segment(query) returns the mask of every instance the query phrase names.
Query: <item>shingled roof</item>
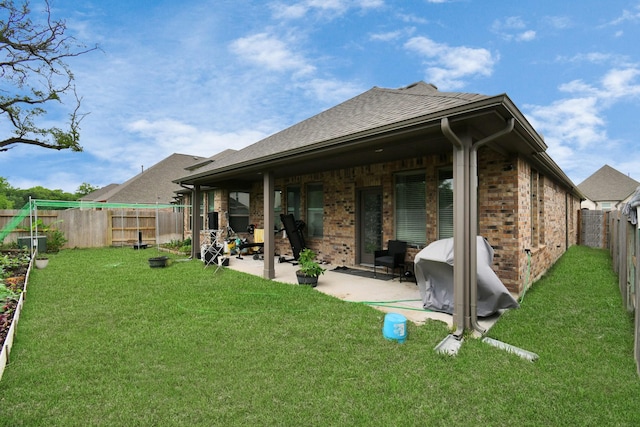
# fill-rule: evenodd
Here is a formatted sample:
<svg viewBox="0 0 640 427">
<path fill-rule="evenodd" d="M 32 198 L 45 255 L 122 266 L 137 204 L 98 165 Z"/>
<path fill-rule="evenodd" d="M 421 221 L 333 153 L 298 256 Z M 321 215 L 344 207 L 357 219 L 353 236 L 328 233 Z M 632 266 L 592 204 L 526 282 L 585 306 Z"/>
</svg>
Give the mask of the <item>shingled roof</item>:
<svg viewBox="0 0 640 427">
<path fill-rule="evenodd" d="M 182 188 L 171 181 L 186 174 L 186 169 L 195 163 L 203 160 L 204 157 L 174 153 L 148 169 L 133 177 L 124 183 L 113 188 L 109 191 L 98 195 L 99 197 L 93 197 L 93 201 L 119 203 L 153 203 L 167 204 L 172 203 L 176 192 Z"/>
<path fill-rule="evenodd" d="M 579 190 L 583 192 L 589 199 L 595 202 L 602 201 L 621 201 L 625 199 L 634 192 L 637 187 L 640 186 L 639 182 L 620 172 L 608 165 L 604 165 L 600 169 L 590 176 L 577 186 Z"/>
<path fill-rule="evenodd" d="M 485 95 L 454 92 L 441 92 L 433 85 L 421 81 L 399 89 L 390 89 L 375 87 L 355 97 L 240 150 L 198 170 L 201 173 L 252 160 L 310 147 L 316 144 L 352 135 L 413 119 L 468 104 L 489 97 Z"/>
</svg>

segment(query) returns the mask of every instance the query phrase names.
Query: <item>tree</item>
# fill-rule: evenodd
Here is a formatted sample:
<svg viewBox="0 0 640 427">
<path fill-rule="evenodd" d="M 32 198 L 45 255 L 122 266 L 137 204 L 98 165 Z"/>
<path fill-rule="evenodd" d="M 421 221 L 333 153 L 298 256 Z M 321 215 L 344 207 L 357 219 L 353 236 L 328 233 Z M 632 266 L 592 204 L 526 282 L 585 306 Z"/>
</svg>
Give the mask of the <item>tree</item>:
<svg viewBox="0 0 640 427">
<path fill-rule="evenodd" d="M 78 188 L 75 193 L 77 198 L 80 198 L 89 194 L 99 189 L 99 187 L 94 186 L 88 183 L 83 182 Z"/>
<path fill-rule="evenodd" d="M 14 206 L 13 201 L 9 200 L 7 194 L 13 190 L 12 188 L 6 179 L 0 176 L 0 209 L 12 209 Z"/>
<path fill-rule="evenodd" d="M 0 138 L 0 152 L 9 150 L 19 143 L 33 145 L 56 150 L 69 149 L 73 151 L 82 151 L 79 141 L 79 125 L 86 114 L 80 113 L 81 100 L 76 92 L 73 73 L 64 61 L 94 50 L 99 47 L 87 48 L 77 43 L 75 39 L 65 33 L 67 29 L 65 21 L 52 19 L 49 2 L 45 0 L 42 16 L 32 14 L 27 0 L 16 6 L 13 0 L 0 0 L 0 126 L 3 118 L 6 126 L 13 130 L 12 135 L 4 139 Z M 43 106 L 50 106 L 56 101 L 62 104 L 62 99 L 73 96 L 73 106 L 65 130 L 55 126 L 49 127 L 38 125 L 35 121 L 47 122 L 44 117 L 47 112 Z"/>
</svg>

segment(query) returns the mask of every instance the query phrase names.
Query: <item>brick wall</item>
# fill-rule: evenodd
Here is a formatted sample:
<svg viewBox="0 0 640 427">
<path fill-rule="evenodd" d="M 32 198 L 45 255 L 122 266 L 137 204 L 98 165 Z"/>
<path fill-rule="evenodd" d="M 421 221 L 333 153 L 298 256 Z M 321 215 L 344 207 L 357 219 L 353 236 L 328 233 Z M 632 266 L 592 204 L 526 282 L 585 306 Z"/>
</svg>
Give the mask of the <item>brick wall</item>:
<svg viewBox="0 0 640 427">
<path fill-rule="evenodd" d="M 531 212 L 531 168 L 524 159 L 500 154 L 484 146 L 478 153 L 479 166 L 478 213 L 479 234 L 486 238 L 495 251 L 493 268 L 510 291 L 521 294 L 528 276 L 530 283 L 546 271 L 566 250 L 566 240 L 569 235 L 569 245 L 577 243 L 577 217 L 580 202 L 568 194 L 566 189 L 561 187 L 545 176 L 538 176 L 541 190 L 538 196 L 538 226 L 539 244 L 532 248 L 532 218 L 536 218 Z M 335 265 L 355 266 L 357 260 L 357 196 L 360 189 L 378 187 L 382 189 L 383 242 L 395 238 L 394 221 L 394 174 L 403 171 L 424 170 L 426 175 L 426 192 L 427 244 L 438 238 L 437 209 L 438 169 L 452 166 L 452 154 L 446 154 L 297 176 L 275 180 L 275 189 L 282 192 L 282 207 L 287 207 L 286 189 L 289 185 L 300 187 L 301 205 L 300 219 L 306 222 L 306 185 L 322 182 L 324 195 L 324 217 L 323 238 L 306 238 L 307 246 L 314 250 L 320 259 Z M 263 229 L 263 182 L 256 182 L 251 189 L 249 222 Z M 278 232 L 275 242 L 277 254 L 290 257 L 292 253 L 288 239 Z M 218 191 L 216 195 L 216 209 L 224 213 L 227 209 L 228 191 Z M 421 248 L 409 248 L 407 259 L 410 263 Z M 528 271 L 528 259 L 526 249 L 531 249 L 531 270 Z M 222 214 L 220 220 L 222 228 L 227 224 Z M 243 237 L 250 237 L 242 231 L 236 230 Z M 280 220 L 276 218 L 276 226 L 281 227 Z"/>
</svg>

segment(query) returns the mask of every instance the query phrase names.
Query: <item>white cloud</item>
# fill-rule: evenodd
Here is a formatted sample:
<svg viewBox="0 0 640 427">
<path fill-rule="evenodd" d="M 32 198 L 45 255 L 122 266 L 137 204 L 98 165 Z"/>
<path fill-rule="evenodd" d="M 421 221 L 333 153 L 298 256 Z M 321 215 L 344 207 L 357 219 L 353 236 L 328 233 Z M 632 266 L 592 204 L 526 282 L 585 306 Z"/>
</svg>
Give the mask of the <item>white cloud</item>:
<svg viewBox="0 0 640 427">
<path fill-rule="evenodd" d="M 315 67 L 311 65 L 301 56 L 290 50 L 286 43 L 274 36 L 267 33 L 261 33 L 237 39 L 231 43 L 230 48 L 235 54 L 244 59 L 257 65 L 266 67 L 267 69 L 275 71 L 291 71 L 297 74 L 307 74 L 314 71 Z"/>
<path fill-rule="evenodd" d="M 299 19 L 305 16 L 309 8 L 306 4 L 300 3 L 289 5 L 277 2 L 270 5 L 272 12 L 274 18 L 279 19 L 290 20 Z"/>
<path fill-rule="evenodd" d="M 363 10 L 374 9 L 384 6 L 384 0 L 306 0 L 291 4 L 285 4 L 281 2 L 274 2 L 269 5 L 272 11 L 273 17 L 277 19 L 289 20 L 300 19 L 311 13 L 316 12 L 323 17 L 329 17 L 342 16 L 351 9 L 359 9 Z"/>
<path fill-rule="evenodd" d="M 628 144 L 624 144 L 610 137 L 607 131 L 607 111 L 623 101 L 636 100 L 640 98 L 640 84 L 637 80 L 640 75 L 640 68 L 636 67 L 611 68 L 595 83 L 591 84 L 579 79 L 560 85 L 559 90 L 571 96 L 545 106 L 533 105 L 525 105 L 529 119 L 534 127 L 545 136 L 545 141 L 549 147 L 548 151 L 550 156 L 567 171 L 579 171 L 582 179 L 606 163 L 614 165 L 621 154 L 620 147 L 624 146 L 625 157 L 628 153 Z M 591 163 L 585 164 L 584 158 L 589 158 Z M 638 164 L 637 160 L 628 164 Z"/>
<path fill-rule="evenodd" d="M 400 20 L 404 22 L 411 23 L 426 24 L 430 21 L 422 17 L 410 14 L 406 14 L 400 13 L 397 15 Z"/>
<path fill-rule="evenodd" d="M 375 33 L 370 35 L 370 39 L 374 41 L 381 41 L 386 42 L 400 39 L 406 37 L 415 32 L 415 28 L 411 27 L 412 28 L 407 28 L 399 30 L 389 32 L 379 33 Z"/>
<path fill-rule="evenodd" d="M 516 36 L 516 40 L 521 41 L 530 41 L 536 38 L 536 32 L 532 30 L 528 30 Z"/>
<path fill-rule="evenodd" d="M 617 102 L 622 99 L 638 97 L 640 94 L 640 84 L 636 79 L 640 74 L 640 68 L 636 67 L 628 67 L 624 68 L 615 68 L 608 71 L 600 80 L 601 86 L 599 87 L 585 83 L 583 80 L 576 80 L 560 85 L 559 89 L 564 92 L 578 94 L 578 96 L 585 95 L 593 96 L 598 98 L 600 102 L 606 105 Z"/>
<path fill-rule="evenodd" d="M 634 10 L 630 11 L 626 9 L 623 10 L 621 15 L 617 18 L 607 23 L 607 25 L 614 26 L 622 24 L 626 22 L 635 22 L 640 21 L 640 5 L 637 5 Z"/>
<path fill-rule="evenodd" d="M 563 56 L 559 56 L 555 59 L 560 62 L 587 62 L 597 64 L 601 64 L 613 62 L 617 63 L 626 61 L 626 58 L 622 56 L 611 54 L 613 53 L 591 52 L 586 53 L 582 53 L 569 57 Z"/>
<path fill-rule="evenodd" d="M 640 83 L 636 82 L 636 78 L 640 73 L 640 69 L 636 68 L 627 68 L 625 69 L 615 69 L 611 70 L 603 77 L 602 82 L 603 89 L 607 92 L 603 96 L 603 98 L 610 98 L 612 97 L 617 99 L 621 98 L 634 97 L 640 95 Z"/>
<path fill-rule="evenodd" d="M 596 97 L 585 97 L 583 98 L 570 98 L 557 101 L 547 106 L 527 106 L 532 117 L 532 122 L 535 128 L 545 134 L 548 139 L 554 141 L 554 145 L 562 143 L 570 143 L 581 148 L 604 141 L 607 137 L 606 132 L 603 128 L 605 124 L 600 115 L 601 111 Z"/>
<path fill-rule="evenodd" d="M 413 37 L 405 43 L 405 49 L 417 53 L 425 58 L 427 80 L 442 89 L 459 89 L 466 84 L 465 79 L 480 76 L 488 77 L 492 74 L 494 66 L 498 59 L 487 49 L 466 47 L 464 46 L 452 47 L 446 44 L 438 43 L 426 37 Z"/>
<path fill-rule="evenodd" d="M 201 155 L 205 156 L 215 154 L 227 148 L 242 148 L 267 136 L 262 132 L 251 129 L 240 130 L 232 132 L 216 132 L 203 129 L 171 119 L 150 120 L 145 119 L 132 122 L 128 125 L 127 130 L 137 135 L 140 139 L 153 141 L 153 146 L 175 151 L 177 146 L 189 150 L 187 154 Z M 146 147 L 146 141 L 140 145 Z"/>
<path fill-rule="evenodd" d="M 570 28 L 573 24 L 570 18 L 562 16 L 549 16 L 544 18 L 544 22 L 554 29 L 563 29 Z"/>
<path fill-rule="evenodd" d="M 504 39 L 508 41 L 512 40 L 519 41 L 530 41 L 536 38 L 536 31 L 527 29 L 527 26 L 524 20 L 518 16 L 511 16 L 501 20 L 496 20 L 492 23 L 491 30 L 495 33 L 500 35 Z"/>
<path fill-rule="evenodd" d="M 497 30 L 512 30 L 514 29 L 519 30 L 523 29 L 527 26 L 520 16 L 513 16 L 505 18 L 503 21 L 495 20 L 493 24 L 493 28 Z"/>
<path fill-rule="evenodd" d="M 312 79 L 312 80 L 296 85 L 303 89 L 309 98 L 316 99 L 327 105 L 331 105 L 331 106 L 344 101 L 364 91 L 363 88 L 357 84 L 353 83 L 347 83 L 342 81 L 322 79 Z"/>
</svg>

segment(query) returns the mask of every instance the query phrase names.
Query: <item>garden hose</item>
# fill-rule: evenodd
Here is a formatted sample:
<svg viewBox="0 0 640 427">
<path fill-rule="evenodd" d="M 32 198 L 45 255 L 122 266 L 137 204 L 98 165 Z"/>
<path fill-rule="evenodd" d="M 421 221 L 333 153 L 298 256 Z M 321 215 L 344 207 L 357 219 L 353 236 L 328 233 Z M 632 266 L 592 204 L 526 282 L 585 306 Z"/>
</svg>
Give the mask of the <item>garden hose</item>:
<svg viewBox="0 0 640 427">
<path fill-rule="evenodd" d="M 378 306 L 383 307 L 400 309 L 427 312 L 431 312 L 431 310 L 420 308 L 401 306 L 396 306 L 392 304 L 396 303 L 409 302 L 422 301 L 419 299 L 409 299 L 407 300 L 401 300 L 379 301 L 367 301 L 355 302 L 358 303 L 373 306 Z"/>
<path fill-rule="evenodd" d="M 531 264 L 531 252 L 530 250 L 526 250 L 528 262 L 526 274 L 525 284 L 522 295 L 521 296 L 518 303 L 522 303 L 528 287 L 529 285 L 530 274 Z"/>
</svg>

